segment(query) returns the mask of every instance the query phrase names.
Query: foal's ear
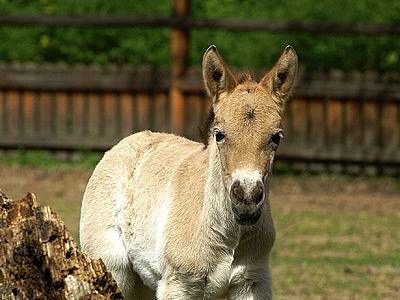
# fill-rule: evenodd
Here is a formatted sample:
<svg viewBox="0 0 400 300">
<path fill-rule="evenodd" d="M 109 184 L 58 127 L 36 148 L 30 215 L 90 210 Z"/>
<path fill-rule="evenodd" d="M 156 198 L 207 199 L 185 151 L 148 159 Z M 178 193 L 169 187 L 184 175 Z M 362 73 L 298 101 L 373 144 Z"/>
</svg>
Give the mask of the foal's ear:
<svg viewBox="0 0 400 300">
<path fill-rule="evenodd" d="M 285 102 L 289 97 L 292 89 L 294 85 L 297 73 L 298 67 L 298 57 L 295 50 L 292 46 L 287 46 L 274 66 L 263 78 L 260 83 L 266 87 L 267 89 L 271 90 L 272 94 L 277 96 L 273 98 L 282 109 L 285 103 Z"/>
<path fill-rule="evenodd" d="M 220 94 L 224 92 L 228 92 L 232 90 L 237 85 L 236 80 L 233 74 L 229 69 L 218 52 L 216 47 L 212 44 L 206 51 L 203 56 L 202 66 L 202 70 L 203 78 L 208 94 L 212 98 L 213 104 L 217 102 Z"/>
</svg>

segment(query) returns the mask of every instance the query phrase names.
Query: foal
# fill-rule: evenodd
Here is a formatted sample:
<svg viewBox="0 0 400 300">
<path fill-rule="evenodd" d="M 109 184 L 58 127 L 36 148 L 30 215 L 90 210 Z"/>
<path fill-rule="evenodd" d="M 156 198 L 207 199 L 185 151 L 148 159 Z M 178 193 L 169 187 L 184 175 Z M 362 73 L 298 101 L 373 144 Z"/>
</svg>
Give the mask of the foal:
<svg viewBox="0 0 400 300">
<path fill-rule="evenodd" d="M 271 278 L 269 268 L 269 255 L 274 242 L 275 234 L 268 198 L 268 188 L 273 160 L 282 135 L 281 120 L 285 102 L 290 94 L 297 71 L 297 55 L 292 47 L 287 46 L 275 66 L 257 83 L 249 75 L 236 76 L 223 61 L 215 46 L 210 46 L 203 56 L 202 72 L 206 89 L 213 102 L 205 145 L 175 135 L 146 131 L 137 133 L 125 138 L 104 155 L 91 176 L 83 198 L 80 227 L 80 239 L 83 250 L 91 256 L 102 259 L 121 289 L 126 299 L 212 299 L 224 297 L 230 299 L 271 299 Z"/>
</svg>

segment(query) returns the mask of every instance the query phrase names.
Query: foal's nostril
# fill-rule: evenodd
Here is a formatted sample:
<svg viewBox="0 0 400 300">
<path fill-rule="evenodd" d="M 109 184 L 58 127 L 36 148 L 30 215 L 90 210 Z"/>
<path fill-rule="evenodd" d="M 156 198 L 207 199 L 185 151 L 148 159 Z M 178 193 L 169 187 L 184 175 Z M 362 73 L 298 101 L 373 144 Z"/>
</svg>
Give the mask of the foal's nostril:
<svg viewBox="0 0 400 300">
<path fill-rule="evenodd" d="M 231 196 L 232 196 L 237 200 L 242 201 L 244 198 L 244 191 L 239 181 L 235 181 L 232 185 L 231 190 Z"/>
<path fill-rule="evenodd" d="M 262 183 L 259 182 L 254 188 L 252 194 L 252 198 L 253 202 L 257 204 L 261 201 L 262 201 L 263 197 L 263 187 Z"/>
</svg>

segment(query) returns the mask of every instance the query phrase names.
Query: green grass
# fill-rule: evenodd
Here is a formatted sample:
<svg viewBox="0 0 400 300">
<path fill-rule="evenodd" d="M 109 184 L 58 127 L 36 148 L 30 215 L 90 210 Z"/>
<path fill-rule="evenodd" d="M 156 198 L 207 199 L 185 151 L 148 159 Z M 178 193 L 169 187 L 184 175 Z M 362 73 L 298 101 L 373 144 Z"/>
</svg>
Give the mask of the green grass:
<svg viewBox="0 0 400 300">
<path fill-rule="evenodd" d="M 399 231 L 400 223 L 398 215 L 379 216 L 375 215 L 355 212 L 351 214 L 338 212 L 312 212 L 308 211 L 285 213 L 277 211 L 274 215 L 278 235 L 271 259 L 271 263 L 273 278 L 273 287 L 278 299 L 316 297 L 332 299 L 341 299 L 351 297 L 359 299 L 395 298 L 399 288 L 400 262 L 400 235 Z"/>
<path fill-rule="evenodd" d="M 76 151 L 72 153 L 63 152 L 63 157 L 54 152 L 42 150 L 27 150 L 21 149 L 14 151 L 3 151 L 0 155 L 0 163 L 16 166 L 41 167 L 51 170 L 59 169 L 57 170 L 81 169 L 79 168 L 87 169 L 94 168 L 104 154 L 100 152 L 82 151 Z"/>
</svg>

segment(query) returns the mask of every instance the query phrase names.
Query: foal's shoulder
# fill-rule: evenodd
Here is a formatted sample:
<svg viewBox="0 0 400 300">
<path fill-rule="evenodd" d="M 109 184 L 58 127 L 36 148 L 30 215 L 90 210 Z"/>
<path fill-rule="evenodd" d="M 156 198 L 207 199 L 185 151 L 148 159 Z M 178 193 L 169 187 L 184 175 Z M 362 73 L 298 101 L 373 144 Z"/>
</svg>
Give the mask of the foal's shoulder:
<svg viewBox="0 0 400 300">
<path fill-rule="evenodd" d="M 169 133 L 157 132 L 153 132 L 149 130 L 144 131 L 138 132 L 127 137 L 120 141 L 116 146 L 133 148 L 137 149 L 143 147 L 147 148 L 156 147 L 162 144 L 175 144 L 179 145 L 196 146 L 201 144 L 181 136 Z"/>
<path fill-rule="evenodd" d="M 199 148 L 201 144 L 177 135 L 165 133 L 153 132 L 146 130 L 131 135 L 123 139 L 108 151 L 106 152 L 97 169 L 104 169 L 110 172 L 115 169 L 120 169 L 122 165 L 126 171 L 132 172 L 137 164 L 144 155 L 152 155 L 157 156 L 160 162 L 163 156 L 167 156 L 165 159 L 172 155 L 177 156 L 183 153 L 190 153 Z"/>
</svg>

